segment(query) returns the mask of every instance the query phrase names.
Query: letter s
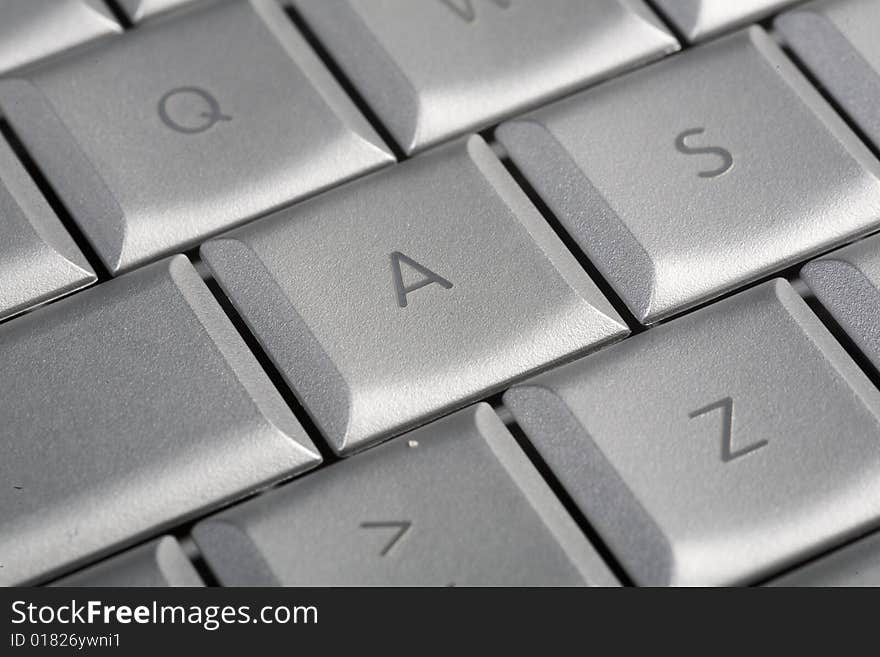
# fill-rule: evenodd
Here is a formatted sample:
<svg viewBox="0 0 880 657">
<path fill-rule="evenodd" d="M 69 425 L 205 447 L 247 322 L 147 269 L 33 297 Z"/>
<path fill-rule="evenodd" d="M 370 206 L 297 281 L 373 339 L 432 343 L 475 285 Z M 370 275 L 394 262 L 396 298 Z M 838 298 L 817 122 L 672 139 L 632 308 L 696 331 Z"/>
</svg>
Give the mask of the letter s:
<svg viewBox="0 0 880 657">
<path fill-rule="evenodd" d="M 20 607 L 24 606 L 26 603 L 20 600 L 14 602 L 12 606 L 13 612 L 19 615 L 19 620 L 13 619 L 12 622 L 14 624 L 20 624 L 26 622 L 27 617 Z"/>
<path fill-rule="evenodd" d="M 714 146 L 698 147 L 688 146 L 685 140 L 690 136 L 702 134 L 705 130 L 702 128 L 692 128 L 684 131 L 677 136 L 675 142 L 676 149 L 681 153 L 690 155 L 695 154 L 710 154 L 719 156 L 722 160 L 722 164 L 718 168 L 710 170 L 698 172 L 698 176 L 702 178 L 714 178 L 722 175 L 732 168 L 734 162 L 731 153 L 727 150 L 721 147 Z"/>
</svg>

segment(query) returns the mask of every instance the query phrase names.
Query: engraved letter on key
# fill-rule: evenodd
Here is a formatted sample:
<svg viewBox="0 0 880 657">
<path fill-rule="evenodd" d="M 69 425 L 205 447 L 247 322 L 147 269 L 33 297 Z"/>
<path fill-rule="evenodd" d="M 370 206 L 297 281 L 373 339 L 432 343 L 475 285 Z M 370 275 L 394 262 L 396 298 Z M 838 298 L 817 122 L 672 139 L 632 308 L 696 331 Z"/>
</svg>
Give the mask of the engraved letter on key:
<svg viewBox="0 0 880 657">
<path fill-rule="evenodd" d="M 163 95 L 158 104 L 158 115 L 162 122 L 168 127 L 177 132 L 185 134 L 196 134 L 206 131 L 220 121 L 231 121 L 232 117 L 222 112 L 218 100 L 211 94 L 200 87 L 190 86 L 172 89 Z M 171 107 L 177 107 L 177 112 L 173 111 Z"/>
<path fill-rule="evenodd" d="M 768 440 L 761 440 L 735 451 L 731 451 L 732 443 L 733 401 L 731 397 L 724 398 L 690 413 L 689 418 L 693 419 L 716 410 L 722 410 L 721 462 L 728 463 L 767 445 Z"/>
<path fill-rule="evenodd" d="M 699 171 L 697 175 L 702 178 L 714 178 L 722 175 L 731 169 L 734 163 L 732 155 L 727 149 L 717 146 L 707 146 L 701 147 L 688 145 L 686 141 L 689 137 L 702 134 L 705 128 L 694 128 L 683 131 L 677 136 L 675 142 L 675 146 L 678 151 L 684 154 L 691 155 L 703 154 L 712 155 L 716 155 L 721 158 L 721 163 L 716 169 L 704 170 Z"/>
<path fill-rule="evenodd" d="M 439 0 L 462 19 L 469 23 L 473 23 L 476 19 L 476 12 L 473 4 L 475 0 Z M 510 8 L 511 0 L 491 0 L 500 8 L 505 9 Z"/>
<path fill-rule="evenodd" d="M 408 294 L 430 284 L 435 283 L 446 289 L 453 288 L 452 283 L 438 274 L 400 252 L 391 252 L 391 262 L 393 278 L 398 304 L 402 308 L 407 307 L 408 303 L 407 298 Z M 421 279 L 409 285 L 405 285 L 401 268 L 401 262 L 409 268 L 418 272 L 422 275 Z"/>
</svg>

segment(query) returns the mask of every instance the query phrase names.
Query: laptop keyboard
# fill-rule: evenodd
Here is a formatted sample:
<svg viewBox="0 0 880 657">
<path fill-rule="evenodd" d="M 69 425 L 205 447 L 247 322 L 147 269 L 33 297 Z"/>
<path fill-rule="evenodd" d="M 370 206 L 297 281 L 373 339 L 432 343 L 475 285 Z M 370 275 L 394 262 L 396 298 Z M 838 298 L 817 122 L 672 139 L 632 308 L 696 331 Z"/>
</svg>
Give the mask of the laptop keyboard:
<svg viewBox="0 0 880 657">
<path fill-rule="evenodd" d="M 0 0 L 0 369 L 0 444 L 0 583 L 109 586 L 368 585 L 486 586 L 880 584 L 880 328 L 880 212 L 880 1 L 687 0 Z"/>
</svg>

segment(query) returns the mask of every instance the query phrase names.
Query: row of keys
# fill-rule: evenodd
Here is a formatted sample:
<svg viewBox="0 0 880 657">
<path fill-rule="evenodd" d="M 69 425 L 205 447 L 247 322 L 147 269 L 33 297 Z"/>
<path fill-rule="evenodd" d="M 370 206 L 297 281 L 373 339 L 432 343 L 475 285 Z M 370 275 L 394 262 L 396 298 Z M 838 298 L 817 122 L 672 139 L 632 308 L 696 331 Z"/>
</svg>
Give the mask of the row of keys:
<svg viewBox="0 0 880 657">
<path fill-rule="evenodd" d="M 641 323 L 653 324 L 876 229 L 880 222 L 880 164 L 760 28 L 752 28 L 655 64 L 501 125 L 495 134 L 514 162 Z M 35 70 L 25 78 L 0 80 L 0 109 L 110 272 L 116 274 L 160 256 L 195 245 L 210 236 L 288 202 L 388 164 L 393 157 L 272 0 L 212 4 L 139 29 L 102 47 Z M 138 85 L 117 98 L 106 98 L 101 89 L 113 88 L 120 62 Z M 168 53 L 169 66 L 155 67 L 156 53 Z M 35 285 L 17 275 L 8 284 L 22 288 Z M 749 96 L 742 95 L 742 80 L 749 80 Z M 187 38 L 202 31 L 211 38 Z M 246 68 L 266 75 L 244 75 Z"/>
<path fill-rule="evenodd" d="M 876 526 L 880 517 L 880 453 L 880 394 L 787 283 L 773 280 L 510 389 L 503 399 L 538 452 L 636 584 L 740 584 L 759 580 Z M 544 483 L 493 411 L 481 403 L 199 522 L 192 534 L 207 565 L 222 585 L 615 585 L 616 579 Z M 164 537 L 60 581 L 65 585 L 198 585 L 199 581 L 174 539 Z M 874 536 L 772 582 L 776 585 L 866 583 L 876 581 L 880 556 Z M 874 264 L 880 263 L 880 238 L 872 240 Z M 876 329 L 880 305 L 870 306 Z"/>
<path fill-rule="evenodd" d="M 72 48 L 100 43 L 102 39 L 122 33 L 123 29 L 103 0 L 4 0 L 0 5 L 0 74 L 34 63 Z M 191 4 L 197 0 L 115 0 L 130 22 L 137 22 L 169 10 Z"/>
<path fill-rule="evenodd" d="M 635 582 L 642 584 L 724 584 L 754 582 L 878 524 L 880 393 L 786 282 L 770 281 L 507 390 L 503 400 L 536 449 Z M 85 558 L 318 463 L 314 449 L 242 346 L 186 260 L 180 257 L 133 273 L 5 325 L 4 359 L 31 365 L 0 396 L 13 456 L 5 461 L 4 535 L 15 538 L 0 546 L 4 577 L 12 583 Z M 535 473 L 491 409 L 479 404 L 201 522 L 193 536 L 212 570 L 226 584 L 320 584 L 613 583 L 612 577 Z M 880 363 L 880 235 L 813 261 L 804 268 L 804 280 L 870 359 Z M 72 582 L 192 582 L 171 539 L 137 548 L 76 576 Z M 146 362 L 131 358 L 132 344 L 150 352 L 169 333 L 176 348 Z M 107 524 L 122 501 L 141 500 L 124 523 Z M 63 422 L 66 432 L 49 450 L 41 439 Z M 402 399 L 372 393 L 375 404 L 394 408 Z M 68 542 L 47 553 L 47 534 L 66 536 Z M 88 375 L 89 392 L 72 389 L 73 378 Z M 100 513 L 76 512 L 84 499 Z M 211 412 L 221 399 L 227 415 Z M 261 254 L 270 238 L 251 247 Z M 35 322 L 47 328 L 34 337 Z"/>
<path fill-rule="evenodd" d="M 679 45 L 641 0 L 593 0 L 584 3 L 567 0 L 396 0 L 381 2 L 367 0 L 290 0 L 403 150 L 410 154 L 464 132 L 471 131 L 595 81 L 677 50 Z"/>
<path fill-rule="evenodd" d="M 617 585 L 616 580 L 489 406 L 481 403 L 369 451 L 333 465 L 198 523 L 192 533 L 205 561 L 223 586 L 395 585 L 457 586 L 474 585 Z M 193 586 L 201 583 L 178 543 L 170 536 L 147 543 L 55 583 L 66 586 Z"/>
<path fill-rule="evenodd" d="M 444 103 L 449 88 L 464 89 L 468 80 L 474 83 L 471 97 L 487 79 L 495 82 L 497 98 L 493 110 L 481 110 L 469 103 L 472 110 L 483 112 L 484 118 L 499 110 L 507 114 L 518 104 L 539 102 L 541 95 L 557 94 L 567 86 L 580 85 L 676 48 L 677 44 L 642 0 L 605 0 L 589 3 L 543 2 L 540 13 L 534 4 L 515 0 L 402 0 L 380 3 L 351 0 L 324 2 L 316 0 L 278 0 L 298 7 L 370 99 L 400 118 L 399 128 L 410 124 L 436 126 L 437 114 L 407 115 L 382 100 L 383 88 L 397 74 L 398 96 Z M 123 31 L 103 0 L 4 0 L 0 13 L 0 73 L 103 37 Z M 702 40 L 776 12 L 795 0 L 741 0 L 733 4 L 727 0 L 656 0 L 657 7 L 688 41 Z M 164 13 L 197 4 L 200 0 L 115 0 L 127 20 L 135 24 Z M 522 74 L 524 65 L 530 68 L 530 89 L 518 91 L 505 78 L 511 70 Z M 466 102 L 469 97 L 461 92 L 456 100 Z M 505 106 L 499 102 L 505 94 L 510 102 Z M 430 137 L 419 133 L 417 143 Z M 524 42 L 534 50 L 523 51 Z M 447 58 L 439 65 L 436 57 Z"/>
<path fill-rule="evenodd" d="M 231 1 L 199 4 L 164 21 L 151 21 L 124 35 L 0 81 L 0 110 L 110 272 L 116 274 L 199 243 L 207 237 L 293 201 L 395 161 L 391 153 L 341 89 L 274 0 Z M 458 5 L 424 1 L 402 3 L 392 12 L 436 35 L 441 24 L 451 31 L 477 29 L 472 62 L 461 47 L 444 51 L 462 58 L 457 67 L 436 67 L 436 53 L 427 54 L 432 67 L 424 73 L 479 71 L 466 98 L 438 104 L 416 97 L 408 104 L 395 94 L 394 107 L 429 108 L 440 116 L 462 117 L 451 129 L 424 133 L 432 142 L 521 109 L 678 47 L 639 1 L 622 4 L 616 0 L 568 6 L 567 12 L 543 13 L 545 20 L 534 20 L 535 5 L 505 7 L 518 29 L 491 21 L 486 28 L 462 25 Z M 537 88 L 531 91 L 522 84 L 522 67 L 512 67 L 506 56 L 521 53 L 522 31 L 541 28 L 557 36 L 530 40 L 542 44 L 541 67 L 530 76 Z M 496 93 L 486 94 L 485 77 L 506 71 L 518 70 Z M 378 81 L 395 80 L 393 72 L 375 62 Z M 558 45 L 560 28 L 567 26 L 571 47 Z M 457 79 L 440 76 L 436 83 L 455 86 Z M 323 12 L 338 5 L 321 2 L 316 8 Z M 562 78 L 546 73 L 551 69 L 565 72 Z M 498 44 L 481 52 L 482 41 Z M 574 46 L 587 43 L 582 53 Z"/>
<path fill-rule="evenodd" d="M 547 364 L 575 355 L 625 336 L 626 328 L 483 143 L 476 137 L 368 178 L 204 246 L 203 254 L 215 275 L 337 451 L 349 453 L 446 412 Z M 734 52 L 758 51 L 740 59 L 766 58 L 774 75 L 783 77 L 810 111 L 779 100 L 785 110 L 824 130 L 816 130 L 857 192 L 841 191 L 842 203 L 852 194 L 862 205 L 847 205 L 846 224 L 829 238 L 825 220 L 806 226 L 825 248 L 875 228 L 865 208 L 876 207 L 874 162 L 843 125 L 793 71 L 761 33 L 753 31 L 704 48 L 705 52 L 722 50 L 721 43 Z M 144 532 L 211 506 L 206 502 L 169 511 L 169 519 L 155 519 L 107 537 L 80 539 L 75 558 L 85 558 Z M 494 340 L 473 344 L 470 331 L 454 332 L 469 321 L 490 331 Z M 57 557 L 12 578 L 26 579 L 60 565 Z M 39 317 L 54 317 L 77 306 L 72 300 L 40 312 Z M 389 372 L 383 388 L 370 389 L 371 369 Z M 266 485 L 251 480 L 237 485 L 224 499 Z M 595 94 L 640 80 L 638 73 L 590 92 Z M 322 406 L 321 386 L 334 391 L 339 407 Z M 324 275 L 321 285 L 305 288 L 301 273 Z M 27 406 L 24 392 L 7 400 L 10 408 Z M 270 303 L 284 323 L 279 326 L 260 305 Z M 10 340 L 26 342 L 27 333 L 8 328 Z M 28 472 L 21 464 L 38 462 L 27 453 L 14 472 Z M 444 262 L 465 273 L 460 282 L 444 266 Z M 694 56 L 690 53 L 657 66 L 665 68 Z M 351 307 L 350 315 L 331 310 L 339 302 Z M 339 242 L 338 248 L 319 239 L 329 233 Z M 88 292 L 85 298 L 102 299 L 108 290 Z M 57 499 L 48 494 L 43 508 L 56 508 Z M 38 352 L 41 347 L 25 345 L 18 355 Z M 727 413 L 727 401 L 706 412 Z M 748 271 L 732 288 L 759 275 Z M 24 207 L 23 193 L 12 197 L 17 208 Z M 381 321 L 385 312 L 399 312 L 390 322 Z M 284 260 L 289 252 L 297 253 L 294 265 Z M 23 178 L 13 188 L 24 189 L 30 183 Z M 366 336 L 352 346 L 351 335 Z M 463 308 L 447 303 L 451 294 L 454 298 Z M 356 219 L 356 212 L 364 213 L 363 226 Z M 23 327 L 26 317 L 8 326 Z M 45 237 L 57 252 L 67 252 Z M 447 379 L 436 385 L 438 371 Z M 268 480 L 289 476 L 275 472 Z M 754 577 L 739 572 L 732 579 Z M 298 354 L 285 341 L 299 345 Z M 729 445 L 728 457 L 738 452 Z"/>
<path fill-rule="evenodd" d="M 303 196 L 392 162 L 393 157 L 274 0 L 207 4 L 203 10 L 186 12 L 172 20 L 150 23 L 119 38 L 32 71 L 26 76 L 0 80 L 0 110 L 111 273 L 119 273 L 162 255 L 188 248 L 211 235 Z"/>
</svg>

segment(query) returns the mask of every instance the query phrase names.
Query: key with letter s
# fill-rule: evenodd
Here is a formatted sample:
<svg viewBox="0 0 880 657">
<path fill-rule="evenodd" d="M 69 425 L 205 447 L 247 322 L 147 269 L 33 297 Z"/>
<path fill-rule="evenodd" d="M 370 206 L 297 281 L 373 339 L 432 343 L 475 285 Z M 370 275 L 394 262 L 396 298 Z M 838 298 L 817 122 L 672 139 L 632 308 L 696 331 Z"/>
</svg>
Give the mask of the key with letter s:
<svg viewBox="0 0 880 657">
<path fill-rule="evenodd" d="M 514 162 L 586 254 L 624 300 L 640 322 L 652 324 L 880 227 L 880 163 L 763 31 L 757 26 L 672 57 L 500 126 L 496 134 Z"/>
</svg>

